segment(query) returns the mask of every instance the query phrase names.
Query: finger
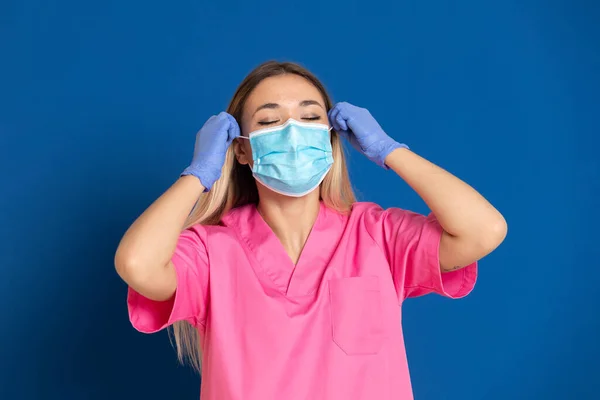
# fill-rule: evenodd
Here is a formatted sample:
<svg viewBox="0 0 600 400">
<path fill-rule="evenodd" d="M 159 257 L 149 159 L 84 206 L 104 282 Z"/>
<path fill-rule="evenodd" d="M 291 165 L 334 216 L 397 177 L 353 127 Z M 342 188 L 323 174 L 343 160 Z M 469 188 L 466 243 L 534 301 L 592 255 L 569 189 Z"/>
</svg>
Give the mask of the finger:
<svg viewBox="0 0 600 400">
<path fill-rule="evenodd" d="M 225 112 L 220 112 L 219 114 L 214 117 L 220 121 L 224 122 L 228 120 L 228 115 L 230 115 Z"/>
<path fill-rule="evenodd" d="M 342 110 L 341 110 L 336 114 L 335 119 L 335 120 L 338 125 L 340 130 L 345 131 L 349 130 L 348 129 L 346 118 L 345 118 Z"/>
<path fill-rule="evenodd" d="M 239 125 L 233 116 L 229 114 L 225 114 L 229 122 L 228 135 L 229 142 L 230 141 L 234 141 L 232 140 L 238 137 L 241 136 Z"/>
<path fill-rule="evenodd" d="M 339 130 L 340 130 L 340 128 L 335 118 L 338 112 L 339 112 L 337 106 L 336 106 L 328 112 L 328 115 L 329 121 L 331 125 L 336 131 Z"/>
<path fill-rule="evenodd" d="M 343 103 L 340 103 L 332 110 L 330 118 L 332 122 L 332 124 L 336 130 L 348 130 L 348 128 L 345 120 L 342 113 L 343 109 Z"/>
<path fill-rule="evenodd" d="M 355 121 L 355 117 L 358 109 L 358 107 L 354 106 L 349 103 L 342 103 L 340 106 L 339 111 L 336 117 L 344 121 L 344 130 L 350 130 L 354 131 L 353 122 Z"/>
<path fill-rule="evenodd" d="M 217 116 L 219 115 L 213 115 L 207 119 L 204 124 L 204 126 L 210 126 L 216 122 L 219 117 Z"/>
</svg>

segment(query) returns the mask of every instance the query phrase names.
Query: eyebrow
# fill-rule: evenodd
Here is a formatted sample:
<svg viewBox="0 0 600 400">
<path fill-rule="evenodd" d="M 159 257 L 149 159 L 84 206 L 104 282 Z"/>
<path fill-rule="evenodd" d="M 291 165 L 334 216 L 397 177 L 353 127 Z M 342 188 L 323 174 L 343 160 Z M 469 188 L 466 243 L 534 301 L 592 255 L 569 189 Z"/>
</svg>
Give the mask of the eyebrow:
<svg viewBox="0 0 600 400">
<path fill-rule="evenodd" d="M 317 101 L 313 100 L 305 100 L 300 103 L 300 106 L 305 107 L 311 105 L 316 105 L 322 108 L 324 107 Z"/>
<path fill-rule="evenodd" d="M 259 111 L 265 109 L 276 109 L 280 107 L 280 105 L 276 103 L 265 103 L 257 108 L 254 113 L 253 115 L 257 113 Z M 304 100 L 298 104 L 302 107 L 306 107 L 312 105 L 316 105 L 322 108 L 324 107 L 317 101 L 315 100 Z"/>
</svg>

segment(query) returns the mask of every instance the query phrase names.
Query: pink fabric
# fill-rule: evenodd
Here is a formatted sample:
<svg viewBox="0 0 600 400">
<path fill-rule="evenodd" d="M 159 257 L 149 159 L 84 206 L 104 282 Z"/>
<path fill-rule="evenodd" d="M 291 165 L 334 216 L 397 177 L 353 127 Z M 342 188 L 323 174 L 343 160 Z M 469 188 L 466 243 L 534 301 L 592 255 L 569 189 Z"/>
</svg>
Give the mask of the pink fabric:
<svg viewBox="0 0 600 400">
<path fill-rule="evenodd" d="M 198 328 L 203 339 L 203 372 L 201 394 L 202 400 L 268 400 L 272 399 L 305 400 L 413 399 L 401 325 L 401 304 L 404 299 L 433 292 L 452 298 L 464 297 L 474 288 L 477 272 L 477 264 L 446 274 L 440 274 L 438 249 L 442 231 L 434 216 L 427 217 L 400 209 L 384 210 L 372 203 L 356 203 L 349 216 L 342 216 L 323 205 L 297 265 L 293 265 L 279 241 L 253 206 L 245 206 L 231 211 L 223 220 L 223 226 L 195 226 L 182 233 L 173 261 L 177 270 L 178 289 L 173 300 L 161 303 L 152 301 L 129 289 L 128 298 L 130 318 L 136 329 L 148 333 L 155 332 L 179 320 L 187 320 Z"/>
</svg>

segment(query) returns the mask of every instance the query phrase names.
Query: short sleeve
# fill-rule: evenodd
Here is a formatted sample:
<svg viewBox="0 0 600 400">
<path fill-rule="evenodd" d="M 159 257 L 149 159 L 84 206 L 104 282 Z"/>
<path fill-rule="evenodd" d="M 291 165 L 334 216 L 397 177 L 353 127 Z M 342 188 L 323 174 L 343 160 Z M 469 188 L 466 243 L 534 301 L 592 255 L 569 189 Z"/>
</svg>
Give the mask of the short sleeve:
<svg viewBox="0 0 600 400">
<path fill-rule="evenodd" d="M 129 287 L 127 301 L 130 321 L 136 330 L 145 333 L 153 333 L 163 329 L 179 321 L 187 321 L 196 326 L 203 324 L 206 316 L 206 310 L 209 274 L 209 266 L 206 242 L 206 231 L 204 227 L 197 225 L 182 232 L 180 236 L 172 259 L 176 272 L 177 287 L 174 296 L 169 300 L 161 302 L 152 300 L 145 297 Z"/>
<path fill-rule="evenodd" d="M 392 208 L 385 210 L 378 207 L 374 207 L 368 211 L 366 222 L 373 238 L 379 245 L 384 252 L 389 263 L 392 276 L 400 301 L 409 297 L 416 297 L 431 293 L 435 293 L 454 299 L 466 296 L 473 290 L 477 276 L 477 262 L 456 271 L 442 273 L 440 268 L 439 247 L 443 230 L 433 213 L 428 216 L 397 208 Z"/>
</svg>

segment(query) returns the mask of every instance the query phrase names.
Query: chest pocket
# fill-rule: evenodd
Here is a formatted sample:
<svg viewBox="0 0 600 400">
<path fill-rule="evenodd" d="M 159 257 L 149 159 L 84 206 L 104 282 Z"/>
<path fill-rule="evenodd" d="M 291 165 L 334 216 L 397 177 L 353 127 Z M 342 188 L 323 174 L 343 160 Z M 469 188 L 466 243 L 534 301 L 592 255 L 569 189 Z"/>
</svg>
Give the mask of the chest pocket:
<svg viewBox="0 0 600 400">
<path fill-rule="evenodd" d="M 348 355 L 366 355 L 378 353 L 384 340 L 383 318 L 382 311 L 381 296 L 378 277 L 373 276 L 333 279 L 329 281 L 333 341 Z"/>
</svg>

